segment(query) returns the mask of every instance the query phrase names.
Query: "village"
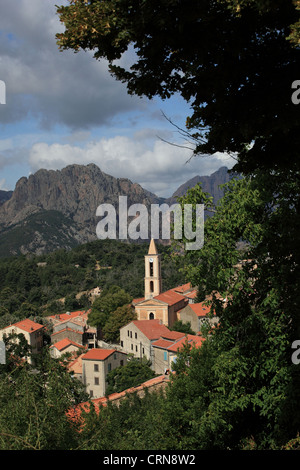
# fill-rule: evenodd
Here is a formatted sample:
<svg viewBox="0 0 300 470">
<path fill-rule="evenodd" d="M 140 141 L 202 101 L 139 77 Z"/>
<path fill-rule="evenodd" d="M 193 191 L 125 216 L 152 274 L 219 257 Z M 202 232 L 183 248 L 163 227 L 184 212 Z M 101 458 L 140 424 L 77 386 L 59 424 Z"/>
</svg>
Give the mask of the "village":
<svg viewBox="0 0 300 470">
<path fill-rule="evenodd" d="M 133 299 L 131 306 L 135 312 L 137 319 L 124 326 L 120 330 L 120 341 L 116 344 L 110 344 L 104 341 L 100 329 L 89 325 L 89 310 L 80 310 L 47 316 L 47 320 L 52 326 L 50 353 L 53 358 L 59 359 L 67 355 L 71 358 L 68 362 L 68 368 L 70 373 L 84 384 L 86 391 L 91 399 L 102 402 L 108 399 L 117 400 L 124 397 L 128 389 L 107 398 L 107 374 L 118 367 L 126 365 L 127 361 L 132 357 L 141 359 L 146 358 L 151 364 L 151 368 L 155 374 L 154 378 L 130 390 L 139 392 L 146 388 L 159 388 L 168 382 L 172 367 L 176 360 L 178 352 L 186 344 L 197 348 L 201 347 L 204 339 L 201 333 L 201 326 L 205 322 L 213 327 L 218 321 L 218 317 L 211 314 L 210 308 L 205 301 L 200 303 L 196 302 L 198 290 L 189 283 L 175 287 L 167 291 L 162 290 L 161 258 L 153 238 L 150 243 L 148 252 L 145 256 L 144 298 Z M 34 354 L 41 352 L 43 345 L 43 337 L 46 327 L 28 318 L 0 330 L 0 339 L 12 333 L 18 334 L 22 333 Z M 183 323 L 189 323 L 196 334 L 188 334 L 170 330 L 172 325 L 179 320 Z"/>
</svg>

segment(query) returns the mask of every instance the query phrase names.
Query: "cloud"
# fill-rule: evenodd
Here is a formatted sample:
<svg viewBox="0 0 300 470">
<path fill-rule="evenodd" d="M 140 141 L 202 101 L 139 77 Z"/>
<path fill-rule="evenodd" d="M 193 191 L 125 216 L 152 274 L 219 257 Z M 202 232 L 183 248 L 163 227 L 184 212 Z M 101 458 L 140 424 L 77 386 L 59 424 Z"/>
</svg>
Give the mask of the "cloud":
<svg viewBox="0 0 300 470">
<path fill-rule="evenodd" d="M 212 156 L 192 158 L 188 163 L 192 151 L 170 145 L 158 139 L 154 141 L 151 145 L 143 140 L 134 140 L 125 136 L 117 136 L 108 139 L 104 138 L 97 141 L 90 141 L 81 146 L 56 143 L 52 144 L 38 143 L 32 146 L 29 157 L 30 168 L 34 172 L 40 168 L 51 169 L 61 169 L 70 164 L 84 164 L 94 163 L 99 166 L 102 171 L 115 177 L 123 177 L 139 183 L 145 188 L 163 197 L 169 197 L 180 185 L 196 175 L 208 175 L 222 166 L 233 167 L 233 160 L 224 154 L 216 154 Z"/>
<path fill-rule="evenodd" d="M 39 120 L 41 126 L 46 129 L 51 129 L 54 125 L 61 124 L 74 129 L 87 129 L 91 126 L 96 126 L 107 123 L 117 114 L 136 109 L 142 109 L 144 102 L 127 94 L 126 86 L 118 82 L 109 75 L 106 61 L 96 61 L 92 56 L 92 52 L 82 52 L 75 54 L 71 51 L 60 52 L 56 43 L 55 34 L 63 29 L 56 12 L 55 3 L 38 0 L 15 0 L 4 4 L 4 0 L 0 0 L 2 5 L 0 21 L 1 39 L 0 53 L 1 79 L 6 83 L 7 91 L 7 103 L 4 111 L 1 115 L 1 123 L 7 123 L 31 117 Z"/>
<path fill-rule="evenodd" d="M 8 190 L 6 184 L 6 180 L 3 178 L 1 178 L 0 181 L 0 190 L 8 191 L 6 190 Z"/>
</svg>

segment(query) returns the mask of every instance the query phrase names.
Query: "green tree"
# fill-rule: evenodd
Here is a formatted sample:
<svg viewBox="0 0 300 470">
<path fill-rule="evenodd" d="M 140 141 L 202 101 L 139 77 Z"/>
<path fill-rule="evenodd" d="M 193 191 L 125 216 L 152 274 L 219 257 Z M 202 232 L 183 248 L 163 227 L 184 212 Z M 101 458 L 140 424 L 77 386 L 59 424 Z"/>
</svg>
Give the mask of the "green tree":
<svg viewBox="0 0 300 470">
<path fill-rule="evenodd" d="M 111 286 L 102 292 L 100 296 L 96 299 L 92 305 L 91 311 L 88 318 L 90 326 L 99 326 L 103 329 L 110 316 L 117 308 L 130 303 L 132 299 L 128 293 L 123 289 L 117 286 Z"/>
<path fill-rule="evenodd" d="M 139 359 L 140 358 L 131 357 L 126 364 L 115 369 L 108 373 L 107 378 L 108 387 L 107 388 L 107 395 L 112 393 L 119 392 L 138 385 L 156 376 L 151 367 L 151 362 L 145 358 Z"/>
<path fill-rule="evenodd" d="M 68 413 L 74 406 L 82 401 L 87 400 L 87 396 L 80 381 L 74 380 L 61 363 L 53 359 L 46 353 L 40 360 L 34 370 L 25 362 L 20 363 L 16 362 L 14 367 L 10 367 L 9 371 L 0 371 L 0 386 L 2 405 L 0 411 L 0 449 L 5 450 L 70 450 L 76 448 L 78 444 L 79 428 L 68 417 Z"/>
<path fill-rule="evenodd" d="M 293 81 L 298 78 L 299 62 L 299 2 L 290 0 L 200 0 L 151 2 L 128 0 L 105 2 L 79 0 L 57 9 L 66 30 L 57 36 L 60 49 L 93 50 L 96 59 L 108 59 L 112 75 L 127 84 L 129 93 L 165 99 L 178 92 L 190 104 L 191 114 L 186 121 L 187 135 L 195 144 L 195 155 L 226 152 L 237 158 L 234 170 L 242 174 L 243 179 L 229 184 L 217 213 L 205 223 L 205 243 L 200 252 L 186 253 L 187 275 L 192 284 L 199 285 L 199 300 L 216 292 L 228 300 L 226 304 L 213 295 L 212 305 L 221 320 L 219 326 L 202 351 L 217 351 L 209 375 L 203 370 L 202 356 L 197 354 L 192 367 L 177 375 L 171 388 L 174 397 L 178 398 L 184 389 L 180 384 L 193 374 L 205 383 L 209 379 L 207 401 L 199 403 L 197 410 L 192 406 L 197 390 L 194 381 L 186 396 L 186 415 L 180 401 L 171 400 L 170 410 L 178 410 L 172 417 L 182 416 L 186 427 L 181 427 L 174 445 L 195 446 L 195 435 L 203 448 L 245 448 L 251 441 L 258 448 L 277 448 L 294 438 L 299 430 L 299 415 L 296 403 L 299 386 L 297 366 L 291 363 L 291 343 L 300 336 L 299 318 L 300 296 L 300 255 L 298 239 L 300 225 L 299 110 L 291 99 Z M 136 55 L 129 70 L 116 62 L 130 47 L 134 47 Z M 209 202 L 198 187 L 185 201 Z M 242 242 L 243 252 L 237 248 Z"/>
<path fill-rule="evenodd" d="M 199 414 L 195 424 L 202 448 L 242 448 L 251 442 L 260 449 L 279 448 L 299 433 L 299 416 L 295 402 L 300 389 L 296 366 L 291 362 L 291 346 L 293 339 L 299 336 L 299 317 L 294 307 L 299 304 L 299 249 L 294 241 L 299 220 L 296 206 L 291 203 L 296 186 L 281 178 L 276 187 L 276 204 L 272 201 L 274 188 L 260 182 L 266 176 L 257 173 L 256 177 L 233 180 L 225 186 L 225 194 L 214 215 L 205 223 L 205 243 L 200 252 L 188 253 L 185 259 L 199 257 L 199 265 L 185 265 L 192 283 L 199 286 L 199 297 L 203 300 L 205 296 L 213 294 L 211 303 L 220 320 L 212 338 L 208 338 L 207 345 L 212 344 L 211 352 L 215 358 L 211 368 L 210 400 Z M 184 382 L 192 373 L 201 373 L 201 348 L 198 361 L 194 361 L 182 374 L 177 374 Z M 191 196 L 203 199 L 200 189 L 196 188 L 180 200 L 182 204 L 191 201 Z M 241 239 L 245 245 L 242 253 L 238 248 Z"/>
<path fill-rule="evenodd" d="M 126 325 L 132 321 L 137 319 L 136 314 L 131 305 L 124 305 L 119 307 L 113 312 L 110 315 L 103 329 L 103 333 L 104 339 L 108 342 L 114 343 L 118 343 L 120 339 L 120 328 Z"/>
<path fill-rule="evenodd" d="M 191 324 L 192 323 L 188 322 L 185 323 L 180 320 L 178 320 L 173 323 L 172 327 L 168 328 L 172 331 L 176 331 L 181 332 L 187 334 L 195 335 L 196 334 L 191 328 Z"/>
<path fill-rule="evenodd" d="M 257 168 L 285 168 L 298 160 L 299 138 L 299 115 L 297 107 L 291 102 L 292 82 L 297 79 L 299 66 L 299 43 L 295 46 L 287 39 L 292 31 L 292 25 L 299 21 L 299 4 L 291 0 L 258 1 L 194 0 L 181 1 L 165 0 L 158 3 L 132 0 L 114 0 L 109 2 L 77 0 L 66 6 L 58 7 L 58 14 L 65 27 L 65 32 L 57 34 L 59 49 L 92 50 L 96 59 L 108 59 L 111 73 L 119 80 L 125 82 L 130 93 L 151 98 L 156 95 L 165 99 L 178 92 L 191 106 L 192 114 L 187 120 L 187 127 L 195 144 L 195 154 L 209 154 L 217 152 L 234 152 L 238 155 L 239 171 L 252 171 Z M 128 70 L 114 61 L 122 57 L 130 46 L 137 52 L 132 64 Z"/>
</svg>

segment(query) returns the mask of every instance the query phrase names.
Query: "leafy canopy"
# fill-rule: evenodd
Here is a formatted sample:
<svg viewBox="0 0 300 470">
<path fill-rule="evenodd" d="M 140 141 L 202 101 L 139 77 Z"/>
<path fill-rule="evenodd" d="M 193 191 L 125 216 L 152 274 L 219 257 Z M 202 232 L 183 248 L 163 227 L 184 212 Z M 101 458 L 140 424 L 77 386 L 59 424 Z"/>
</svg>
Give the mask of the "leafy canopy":
<svg viewBox="0 0 300 470">
<path fill-rule="evenodd" d="M 59 49 L 92 50 L 96 59 L 108 59 L 111 73 L 118 79 L 126 83 L 129 93 L 151 98 L 156 95 L 165 99 L 178 92 L 191 106 L 192 114 L 187 120 L 187 127 L 198 141 L 194 153 L 235 152 L 239 155 L 239 171 L 251 171 L 259 167 L 285 167 L 297 161 L 296 154 L 299 147 L 299 111 L 291 100 L 292 82 L 298 78 L 299 62 L 299 40 L 295 40 L 296 30 L 292 25 L 299 22 L 299 4 L 290 0 L 240 0 L 163 0 L 159 2 L 144 0 L 123 0 L 99 1 L 71 0 L 69 6 L 58 7 L 58 13 L 66 31 L 57 35 Z M 126 68 L 117 61 L 133 47 L 135 54 L 132 65 Z"/>
</svg>

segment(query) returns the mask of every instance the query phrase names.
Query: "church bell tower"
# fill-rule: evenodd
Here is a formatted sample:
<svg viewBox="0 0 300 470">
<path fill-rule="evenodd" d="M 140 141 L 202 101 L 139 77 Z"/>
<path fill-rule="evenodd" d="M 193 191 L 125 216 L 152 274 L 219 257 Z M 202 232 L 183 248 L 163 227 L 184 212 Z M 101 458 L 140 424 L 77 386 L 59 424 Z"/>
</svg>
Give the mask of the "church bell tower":
<svg viewBox="0 0 300 470">
<path fill-rule="evenodd" d="M 145 257 L 145 276 L 144 280 L 145 284 L 145 299 L 150 299 L 158 295 L 162 292 L 161 266 L 161 260 L 159 255 L 153 238 L 151 240 L 148 253 Z"/>
</svg>

